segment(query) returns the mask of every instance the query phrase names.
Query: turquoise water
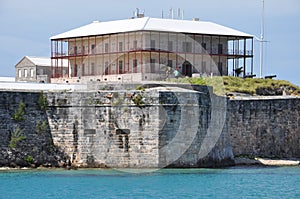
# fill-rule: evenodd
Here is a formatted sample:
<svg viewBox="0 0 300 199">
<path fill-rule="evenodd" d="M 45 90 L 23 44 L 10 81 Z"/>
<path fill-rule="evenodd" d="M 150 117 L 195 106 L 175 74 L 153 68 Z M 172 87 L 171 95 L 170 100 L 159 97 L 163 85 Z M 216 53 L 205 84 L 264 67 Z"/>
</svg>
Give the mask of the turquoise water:
<svg viewBox="0 0 300 199">
<path fill-rule="evenodd" d="M 129 173 L 116 170 L 51 170 L 41 171 L 37 170 L 15 171 L 0 171 L 0 198 L 83 198 L 87 199 L 92 198 L 300 198 L 300 167 L 241 167 L 239 168 L 217 169 L 165 169 L 147 173 Z"/>
</svg>

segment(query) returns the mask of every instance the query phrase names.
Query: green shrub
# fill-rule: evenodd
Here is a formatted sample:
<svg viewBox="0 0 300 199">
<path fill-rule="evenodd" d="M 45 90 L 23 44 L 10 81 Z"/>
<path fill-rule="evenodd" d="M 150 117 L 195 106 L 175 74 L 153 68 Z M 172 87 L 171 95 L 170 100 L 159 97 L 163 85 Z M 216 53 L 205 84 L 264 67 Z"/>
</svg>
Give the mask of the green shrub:
<svg viewBox="0 0 300 199">
<path fill-rule="evenodd" d="M 137 95 L 131 98 L 133 99 L 130 99 L 136 104 L 134 105 L 141 106 L 145 103 L 142 101 L 142 97 L 143 98 L 141 94 L 139 94 Z"/>
<path fill-rule="evenodd" d="M 14 120 L 20 122 L 20 121 L 24 121 L 25 107 L 26 107 L 25 103 L 21 102 L 20 101 L 18 108 L 14 114 L 13 117 Z"/>
<path fill-rule="evenodd" d="M 35 131 L 39 134 L 42 134 L 47 132 L 48 126 L 47 122 L 46 121 L 40 122 L 42 121 L 38 121 L 35 127 Z"/>
<path fill-rule="evenodd" d="M 46 109 L 48 105 L 47 97 L 45 96 L 43 92 L 40 92 L 39 99 L 38 100 L 38 104 L 41 110 L 46 110 Z"/>
<path fill-rule="evenodd" d="M 136 90 L 139 90 L 143 92 L 145 91 L 145 89 L 142 85 L 138 85 L 136 88 Z"/>
<path fill-rule="evenodd" d="M 25 162 L 29 164 L 33 164 L 34 160 L 32 156 L 29 155 L 24 158 Z"/>
<path fill-rule="evenodd" d="M 122 104 L 123 103 L 123 99 L 119 96 L 115 99 L 114 100 L 112 103 L 112 106 L 118 106 Z"/>
<path fill-rule="evenodd" d="M 26 135 L 25 137 L 22 132 L 18 127 L 15 132 L 11 135 L 11 138 L 9 143 L 9 147 L 12 148 L 16 148 L 18 143 L 23 140 L 26 139 Z"/>
<path fill-rule="evenodd" d="M 215 94 L 220 95 L 224 95 L 229 92 L 233 92 L 244 93 L 252 95 L 258 95 L 257 90 L 267 90 L 275 92 L 282 91 L 283 89 L 287 90 L 290 94 L 299 95 L 300 93 L 300 88 L 297 86 L 287 81 L 283 80 L 266 79 L 256 78 L 245 78 L 229 76 L 215 76 L 213 77 L 187 78 L 171 79 L 167 81 L 179 83 L 186 83 L 199 85 L 203 85 L 212 86 Z"/>
</svg>

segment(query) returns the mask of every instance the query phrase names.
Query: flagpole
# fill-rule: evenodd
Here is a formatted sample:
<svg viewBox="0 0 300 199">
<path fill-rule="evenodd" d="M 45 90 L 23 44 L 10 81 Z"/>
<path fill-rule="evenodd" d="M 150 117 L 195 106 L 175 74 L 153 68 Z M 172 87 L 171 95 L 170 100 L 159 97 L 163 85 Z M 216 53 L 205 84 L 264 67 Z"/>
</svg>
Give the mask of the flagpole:
<svg viewBox="0 0 300 199">
<path fill-rule="evenodd" d="M 263 51 L 264 35 L 264 0 L 262 0 L 262 9 L 261 24 L 261 28 L 260 43 L 260 78 L 262 78 L 263 74 L 262 75 L 263 71 Z"/>
</svg>

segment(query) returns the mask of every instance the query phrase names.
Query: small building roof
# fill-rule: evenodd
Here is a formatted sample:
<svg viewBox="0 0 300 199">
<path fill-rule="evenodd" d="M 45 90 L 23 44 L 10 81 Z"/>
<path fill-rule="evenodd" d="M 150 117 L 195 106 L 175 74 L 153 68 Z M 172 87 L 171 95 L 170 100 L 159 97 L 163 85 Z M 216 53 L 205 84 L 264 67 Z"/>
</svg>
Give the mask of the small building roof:
<svg viewBox="0 0 300 199">
<path fill-rule="evenodd" d="M 25 56 L 25 58 L 29 59 L 34 65 L 39 66 L 51 66 L 51 59 L 48 57 L 41 57 L 29 56 Z"/>
<path fill-rule="evenodd" d="M 50 67 L 51 65 L 51 58 L 49 57 L 44 57 L 30 56 L 26 56 L 22 58 L 21 61 L 19 61 L 16 65 L 16 66 L 25 59 L 27 59 L 31 62 L 36 66 L 41 66 Z M 68 67 L 68 61 L 69 60 L 65 59 L 63 61 L 63 66 Z M 60 63 L 60 61 L 62 59 L 58 59 Z"/>
<path fill-rule="evenodd" d="M 139 18 L 120 20 L 104 22 L 95 21 L 92 23 L 60 34 L 50 37 L 51 40 L 68 38 L 72 38 L 86 36 L 103 35 L 108 34 L 128 32 L 145 30 L 148 31 L 160 31 L 164 32 L 187 33 L 201 34 L 214 35 L 235 36 L 242 37 L 252 37 L 254 36 L 231 28 L 227 27 L 211 22 L 201 21 L 166 19 L 143 17 L 144 18 Z"/>
</svg>

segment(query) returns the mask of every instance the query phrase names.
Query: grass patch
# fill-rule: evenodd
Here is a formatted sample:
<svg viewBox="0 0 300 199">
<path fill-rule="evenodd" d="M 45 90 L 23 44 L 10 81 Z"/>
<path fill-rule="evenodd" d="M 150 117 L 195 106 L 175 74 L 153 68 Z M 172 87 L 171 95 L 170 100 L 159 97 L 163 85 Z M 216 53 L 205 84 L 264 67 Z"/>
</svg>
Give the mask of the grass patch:
<svg viewBox="0 0 300 199">
<path fill-rule="evenodd" d="M 212 86 L 215 94 L 220 95 L 225 95 L 230 92 L 243 93 L 253 95 L 282 95 L 283 92 L 293 95 L 300 95 L 300 87 L 297 86 L 287 81 L 283 80 L 266 79 L 254 78 L 245 78 L 245 79 L 237 77 L 229 76 L 213 76 L 215 77 L 186 78 L 170 79 L 169 82 L 183 83 Z"/>
</svg>

